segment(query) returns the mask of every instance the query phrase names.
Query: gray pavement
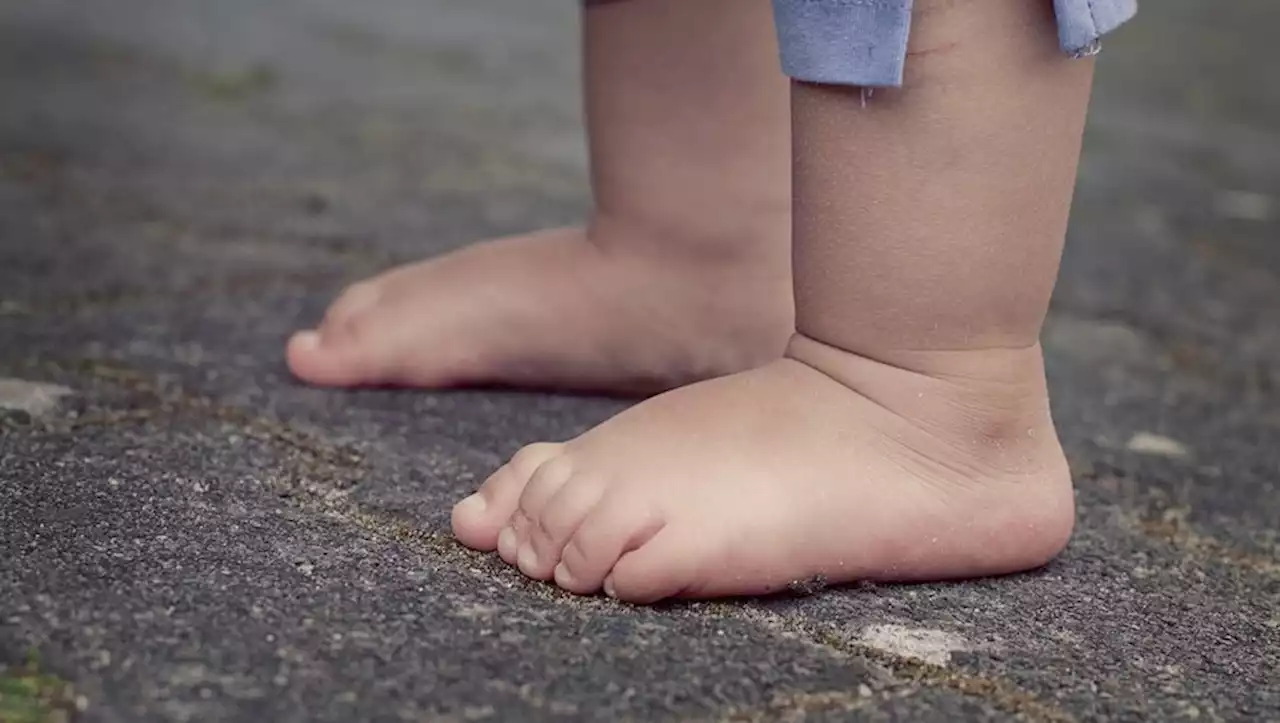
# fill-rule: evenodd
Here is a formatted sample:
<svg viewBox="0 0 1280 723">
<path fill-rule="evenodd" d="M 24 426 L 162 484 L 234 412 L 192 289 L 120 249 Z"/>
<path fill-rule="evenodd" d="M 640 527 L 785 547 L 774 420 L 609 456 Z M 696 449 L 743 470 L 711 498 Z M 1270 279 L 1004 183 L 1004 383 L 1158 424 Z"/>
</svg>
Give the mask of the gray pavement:
<svg viewBox="0 0 1280 723">
<path fill-rule="evenodd" d="M 1079 483 L 1080 527 L 1067 553 L 1045 570 L 1010 578 L 944 585 L 850 587 L 804 596 L 641 609 L 560 594 L 452 543 L 447 508 L 522 442 L 572 434 L 620 408 L 617 401 L 506 392 L 330 392 L 296 385 L 281 364 L 281 344 L 291 327 L 316 317 L 341 284 L 387 266 L 493 235 L 576 219 L 588 202 L 577 105 L 574 4 L 560 0 L 218 0 L 0 0 L 0 395 L 0 721 L 523 720 L 1280 720 L 1280 88 L 1272 75 L 1280 4 L 1267 0 L 1146 2 L 1144 19 L 1111 38 L 1103 55 L 1062 282 L 1045 336 L 1057 418 Z"/>
</svg>

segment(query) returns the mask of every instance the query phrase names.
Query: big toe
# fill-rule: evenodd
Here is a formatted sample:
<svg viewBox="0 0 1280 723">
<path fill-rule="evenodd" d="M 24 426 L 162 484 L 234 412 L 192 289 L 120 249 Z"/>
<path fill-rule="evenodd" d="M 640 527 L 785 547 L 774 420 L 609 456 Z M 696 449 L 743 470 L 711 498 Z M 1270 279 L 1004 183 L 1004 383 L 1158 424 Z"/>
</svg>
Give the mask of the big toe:
<svg viewBox="0 0 1280 723">
<path fill-rule="evenodd" d="M 562 445 L 549 443 L 528 445 L 521 450 L 506 464 L 490 476 L 476 493 L 460 501 L 452 510 L 452 526 L 457 539 L 468 547 L 483 551 L 497 550 L 499 534 L 508 524 L 518 507 L 522 493 L 536 470 L 545 462 L 559 454 Z"/>
<path fill-rule="evenodd" d="M 335 335 L 322 329 L 298 331 L 289 339 L 286 349 L 286 360 L 291 371 L 301 379 L 314 385 L 345 387 L 385 382 L 385 365 L 378 348 L 358 341 L 363 334 Z"/>
<path fill-rule="evenodd" d="M 367 283 L 356 285 L 343 294 L 330 308 L 319 328 L 299 331 L 290 338 L 285 352 L 289 369 L 302 380 L 322 386 L 351 386 L 384 382 L 396 336 L 386 323 L 379 323 L 377 309 L 380 293 L 376 285 Z"/>
</svg>

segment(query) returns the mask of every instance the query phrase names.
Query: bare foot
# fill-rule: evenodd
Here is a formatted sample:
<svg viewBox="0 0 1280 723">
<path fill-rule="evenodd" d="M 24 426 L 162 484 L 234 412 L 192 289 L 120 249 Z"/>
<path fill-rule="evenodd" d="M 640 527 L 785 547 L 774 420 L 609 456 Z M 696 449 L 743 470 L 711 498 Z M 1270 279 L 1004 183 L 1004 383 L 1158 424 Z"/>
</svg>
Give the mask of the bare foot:
<svg viewBox="0 0 1280 723">
<path fill-rule="evenodd" d="M 916 353 L 876 362 L 797 336 L 784 359 L 758 369 L 686 387 L 644 402 L 569 443 L 534 445 L 523 450 L 454 510 L 454 530 L 464 545 L 493 551 L 528 575 L 585 595 L 600 590 L 627 601 L 645 603 L 669 597 L 708 597 L 771 593 L 798 581 L 914 581 L 994 575 L 1039 567 L 1063 549 L 1074 523 L 1074 501 L 1068 469 L 1050 418 L 1040 349 Z"/>
<path fill-rule="evenodd" d="M 750 368 L 780 357 L 794 328 L 791 284 L 790 81 L 780 72 L 770 3 L 733 0 L 649 0 L 639 3 L 588 3 L 583 12 L 583 81 L 594 217 L 587 227 L 489 241 L 433 260 L 400 268 L 349 289 L 332 307 L 318 329 L 298 333 L 289 343 L 288 363 L 296 375 L 314 384 L 335 386 L 395 384 L 428 387 L 492 384 L 644 394 Z"/>
<path fill-rule="evenodd" d="M 306 381 L 325 386 L 386 385 L 444 387 L 471 384 L 499 384 L 627 393 L 650 393 L 760 365 L 780 356 L 793 327 L 787 238 L 776 236 L 785 219 L 761 225 L 761 237 L 717 240 L 671 238 L 669 244 L 635 237 L 644 232 L 620 223 L 597 221 L 588 230 L 568 229 L 489 241 L 435 259 L 402 267 L 351 287 L 333 304 L 319 328 L 298 333 L 290 341 L 286 355 L 292 372 Z"/>
</svg>

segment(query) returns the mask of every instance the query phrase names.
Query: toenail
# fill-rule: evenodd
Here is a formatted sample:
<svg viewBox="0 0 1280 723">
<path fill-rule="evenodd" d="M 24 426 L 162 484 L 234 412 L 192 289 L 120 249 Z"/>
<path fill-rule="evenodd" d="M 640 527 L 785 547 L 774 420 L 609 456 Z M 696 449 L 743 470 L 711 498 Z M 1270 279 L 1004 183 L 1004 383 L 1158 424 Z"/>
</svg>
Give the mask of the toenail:
<svg viewBox="0 0 1280 723">
<path fill-rule="evenodd" d="M 460 501 L 457 505 L 457 509 L 465 514 L 472 515 L 478 515 L 484 512 L 487 507 L 487 502 L 482 495 L 476 493 Z"/>
<path fill-rule="evenodd" d="M 605 579 L 603 583 L 603 590 L 608 597 L 616 599 L 616 593 L 612 577 L 610 576 Z"/>
<path fill-rule="evenodd" d="M 569 588 L 576 585 L 576 581 L 563 562 L 555 566 L 554 574 L 554 578 L 558 586 L 565 588 Z"/>
<path fill-rule="evenodd" d="M 294 336 L 295 343 L 308 348 L 315 348 L 320 345 L 321 339 L 319 332 L 311 330 L 297 332 Z"/>
<path fill-rule="evenodd" d="M 538 559 L 536 554 L 532 547 L 526 545 L 519 550 L 517 562 L 522 571 L 528 572 L 536 570 L 538 563 Z"/>
<path fill-rule="evenodd" d="M 504 527 L 499 535 L 498 542 L 499 550 L 505 554 L 509 554 L 514 553 L 517 542 L 517 537 L 515 531 L 510 527 Z"/>
</svg>

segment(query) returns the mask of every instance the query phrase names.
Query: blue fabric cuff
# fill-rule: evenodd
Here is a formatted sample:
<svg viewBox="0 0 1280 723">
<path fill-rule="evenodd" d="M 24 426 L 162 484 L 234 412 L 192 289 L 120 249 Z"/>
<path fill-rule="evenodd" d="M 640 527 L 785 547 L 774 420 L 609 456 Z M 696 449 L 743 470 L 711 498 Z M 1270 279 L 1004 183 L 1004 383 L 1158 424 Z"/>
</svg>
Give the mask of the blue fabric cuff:
<svg viewBox="0 0 1280 723">
<path fill-rule="evenodd" d="M 1133 17 L 1138 11 L 1137 0 L 1055 0 L 1055 8 L 1057 13 L 1060 43 L 1063 51 L 1076 56 L 1092 55 L 1098 51 L 1100 38 Z"/>
<path fill-rule="evenodd" d="M 793 78 L 807 82 L 870 87 L 894 87 L 901 86 L 911 19 L 912 0 L 773 0 L 783 71 Z"/>
</svg>

